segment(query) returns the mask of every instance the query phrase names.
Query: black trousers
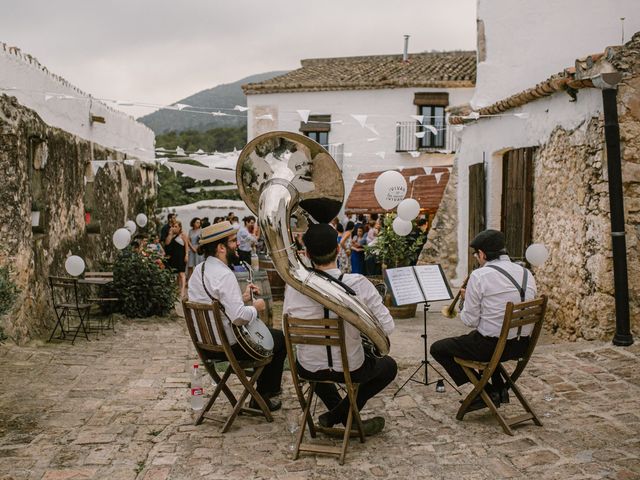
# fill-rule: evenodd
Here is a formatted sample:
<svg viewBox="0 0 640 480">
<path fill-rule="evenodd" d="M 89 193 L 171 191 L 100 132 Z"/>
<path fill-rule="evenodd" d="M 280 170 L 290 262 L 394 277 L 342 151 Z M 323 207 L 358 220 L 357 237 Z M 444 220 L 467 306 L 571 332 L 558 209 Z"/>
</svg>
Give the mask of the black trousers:
<svg viewBox="0 0 640 480">
<path fill-rule="evenodd" d="M 241 261 L 245 262 L 249 265 L 251 265 L 251 260 L 252 252 L 250 251 L 243 251 L 239 249 L 237 249 L 237 254 Z"/>
<path fill-rule="evenodd" d="M 356 370 L 350 372 L 352 381 L 360 384 L 356 401 L 358 410 L 362 410 L 368 400 L 377 394 L 393 381 L 397 373 L 397 365 L 394 359 L 389 356 L 380 358 L 366 355 L 363 365 Z M 347 396 L 341 397 L 334 383 L 317 383 L 316 392 L 328 409 L 333 424 L 341 423 L 346 424 L 349 408 L 349 401 Z M 339 383 L 345 382 L 343 372 L 324 370 L 313 372 L 309 372 L 298 363 L 297 366 L 301 377 L 308 380 L 328 380 Z"/>
<path fill-rule="evenodd" d="M 497 337 L 486 337 L 474 330 L 468 334 L 444 339 L 434 342 L 430 349 L 431 356 L 444 368 L 455 383 L 459 386 L 469 382 L 468 378 L 461 366 L 454 361 L 454 357 L 485 362 L 490 360 L 495 349 L 498 339 Z M 523 356 L 529 345 L 529 337 L 521 337 L 519 340 L 515 338 L 507 341 L 501 361 L 515 360 Z M 504 384 L 500 374 L 496 371 L 492 377 L 493 386 L 500 389 Z"/>
<path fill-rule="evenodd" d="M 267 397 L 272 396 L 280 392 L 283 373 L 283 367 L 286 356 L 286 351 L 283 332 L 269 327 L 271 333 L 274 341 L 273 357 L 270 363 L 266 365 L 261 375 L 258 379 L 256 389 L 260 394 Z M 238 343 L 232 345 L 232 350 L 238 360 L 254 360 L 243 349 Z M 207 353 L 208 357 L 217 360 L 226 361 L 227 359 L 224 353 Z"/>
</svg>

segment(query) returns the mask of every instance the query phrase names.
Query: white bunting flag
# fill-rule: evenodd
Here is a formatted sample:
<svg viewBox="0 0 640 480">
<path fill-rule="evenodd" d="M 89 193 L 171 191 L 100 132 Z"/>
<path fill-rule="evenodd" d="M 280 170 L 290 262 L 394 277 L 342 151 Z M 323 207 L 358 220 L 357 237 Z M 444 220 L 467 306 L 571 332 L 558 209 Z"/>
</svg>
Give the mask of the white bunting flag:
<svg viewBox="0 0 640 480">
<path fill-rule="evenodd" d="M 248 110 L 248 107 L 244 107 L 239 105 L 235 105 L 234 110 L 241 111 L 239 112 L 244 112 Z"/>
<path fill-rule="evenodd" d="M 271 114 L 263 114 L 265 115 L 255 116 L 256 120 L 273 120 L 273 118 Z"/>
<path fill-rule="evenodd" d="M 194 153 L 200 155 L 206 153 L 201 149 L 199 149 Z"/>
<path fill-rule="evenodd" d="M 190 106 L 186 104 L 176 103 L 174 106 L 180 111 L 187 107 L 191 107 Z"/>
<path fill-rule="evenodd" d="M 352 114 L 351 116 L 357 121 L 362 128 L 364 128 L 366 123 L 367 117 L 367 115 Z"/>
<path fill-rule="evenodd" d="M 411 183 L 415 181 L 419 176 L 420 175 L 413 175 L 409 177 L 409 182 Z"/>
<path fill-rule="evenodd" d="M 386 158 L 385 157 L 385 154 L 387 154 L 383 151 L 379 151 L 374 154 L 382 159 Z"/>
<path fill-rule="evenodd" d="M 417 158 L 421 155 L 419 151 L 410 151 L 409 153 L 413 158 Z"/>
<path fill-rule="evenodd" d="M 423 115 L 413 115 L 409 116 L 413 119 L 414 119 L 420 123 L 421 124 L 423 124 L 425 116 Z"/>
<path fill-rule="evenodd" d="M 379 132 L 375 129 L 375 126 L 370 125 L 366 125 L 367 130 L 368 129 L 377 136 L 380 136 Z"/>
<path fill-rule="evenodd" d="M 424 170 L 426 175 L 430 175 L 432 172 L 432 167 L 423 167 L 423 171 Z"/>
<path fill-rule="evenodd" d="M 467 118 L 473 119 L 476 120 L 480 117 L 480 114 L 478 112 L 474 111 L 470 113 Z"/>
<path fill-rule="evenodd" d="M 309 118 L 310 110 L 304 110 L 300 109 L 302 110 L 297 110 L 297 112 L 300 117 L 301 118 L 302 122 L 307 123 Z"/>
<path fill-rule="evenodd" d="M 221 111 L 217 111 L 215 112 L 211 112 L 211 115 L 214 116 L 230 116 L 226 113 L 220 112 Z"/>
<path fill-rule="evenodd" d="M 450 174 L 452 171 L 452 167 L 447 167 L 447 170 Z"/>
<path fill-rule="evenodd" d="M 92 160 L 91 165 L 92 170 L 94 177 L 100 169 L 104 167 L 107 162 L 105 161 L 93 161 Z"/>
<path fill-rule="evenodd" d="M 367 138 L 367 142 L 373 142 L 378 140 L 378 137 L 370 137 L 372 138 Z"/>
<path fill-rule="evenodd" d="M 523 113 L 515 113 L 514 116 L 521 119 L 525 119 L 529 118 L 529 113 L 525 112 Z"/>
<path fill-rule="evenodd" d="M 433 135 L 437 135 L 438 134 L 438 130 L 432 125 L 424 125 L 424 129 L 425 128 L 430 131 Z"/>
<path fill-rule="evenodd" d="M 422 131 L 423 132 L 416 132 L 414 135 L 418 138 L 423 138 L 425 136 L 426 132 Z"/>
<path fill-rule="evenodd" d="M 44 101 L 48 101 L 53 98 L 54 98 L 54 95 L 49 94 L 45 94 L 44 99 L 46 100 Z"/>
<path fill-rule="evenodd" d="M 183 156 L 185 156 L 185 152 L 184 149 L 178 146 L 177 148 L 176 146 L 176 155 Z"/>
<path fill-rule="evenodd" d="M 435 173 L 434 176 L 437 184 L 439 184 L 442 176 L 443 174 L 443 172 L 438 172 L 440 173 Z"/>
</svg>

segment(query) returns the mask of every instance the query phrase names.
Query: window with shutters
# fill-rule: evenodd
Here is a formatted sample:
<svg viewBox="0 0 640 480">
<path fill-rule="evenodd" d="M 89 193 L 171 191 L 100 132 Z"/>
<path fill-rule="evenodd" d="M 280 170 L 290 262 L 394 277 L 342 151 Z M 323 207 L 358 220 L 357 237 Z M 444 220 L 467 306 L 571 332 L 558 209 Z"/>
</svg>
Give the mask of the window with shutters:
<svg viewBox="0 0 640 480">
<path fill-rule="evenodd" d="M 326 148 L 329 144 L 329 134 L 331 127 L 331 116 L 325 114 L 323 115 L 309 115 L 307 122 L 301 122 L 300 128 L 300 132 Z"/>
</svg>

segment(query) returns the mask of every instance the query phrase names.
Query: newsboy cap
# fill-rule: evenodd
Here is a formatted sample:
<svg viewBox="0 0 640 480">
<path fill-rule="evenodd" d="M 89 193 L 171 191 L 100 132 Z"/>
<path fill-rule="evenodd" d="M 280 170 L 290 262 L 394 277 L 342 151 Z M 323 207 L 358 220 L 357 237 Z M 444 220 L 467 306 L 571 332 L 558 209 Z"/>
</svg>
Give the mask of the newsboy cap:
<svg viewBox="0 0 640 480">
<path fill-rule="evenodd" d="M 503 233 L 497 230 L 488 229 L 481 232 L 470 242 L 470 247 L 477 250 L 481 250 L 486 253 L 501 253 L 505 251 L 505 238 Z"/>
<path fill-rule="evenodd" d="M 329 254 L 336 250 L 337 246 L 337 232 L 331 225 L 324 223 L 317 224 L 311 224 L 303 236 L 303 241 L 309 254 L 318 257 Z"/>
</svg>

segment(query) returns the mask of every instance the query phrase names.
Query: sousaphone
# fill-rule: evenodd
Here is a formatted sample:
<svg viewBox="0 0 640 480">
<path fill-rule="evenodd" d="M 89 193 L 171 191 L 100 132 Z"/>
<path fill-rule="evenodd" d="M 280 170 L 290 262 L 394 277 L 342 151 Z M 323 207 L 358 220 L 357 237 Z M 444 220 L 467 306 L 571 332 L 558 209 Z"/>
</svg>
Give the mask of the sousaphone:
<svg viewBox="0 0 640 480">
<path fill-rule="evenodd" d="M 298 232 L 309 222 L 318 223 L 327 223 L 339 213 L 344 199 L 344 186 L 341 173 L 335 161 L 323 147 L 308 137 L 291 132 L 275 131 L 259 136 L 247 144 L 240 154 L 236 171 L 237 186 L 241 197 L 257 218 L 275 268 L 284 281 L 293 288 L 315 300 L 353 325 L 374 344 L 377 354 L 386 355 L 389 351 L 389 341 L 382 327 L 368 307 L 338 284 L 307 268 L 298 255 L 292 235 L 291 222 L 295 218 Z"/>
</svg>

